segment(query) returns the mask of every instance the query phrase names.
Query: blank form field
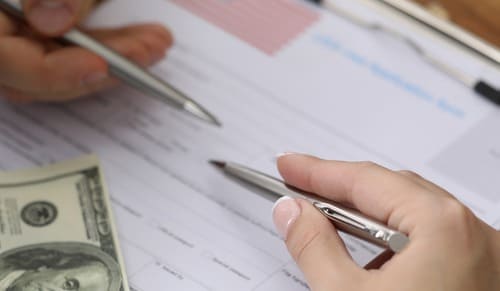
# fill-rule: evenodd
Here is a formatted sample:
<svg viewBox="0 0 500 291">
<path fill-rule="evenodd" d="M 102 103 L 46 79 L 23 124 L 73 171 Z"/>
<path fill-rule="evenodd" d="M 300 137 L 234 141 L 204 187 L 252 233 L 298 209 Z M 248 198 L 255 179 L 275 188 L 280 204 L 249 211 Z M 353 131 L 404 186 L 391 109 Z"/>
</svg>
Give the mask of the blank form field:
<svg viewBox="0 0 500 291">
<path fill-rule="evenodd" d="M 432 166 L 444 174 L 480 194 L 483 198 L 493 202 L 500 202 L 500 167 L 500 134 L 497 133 L 500 126 L 500 115 L 494 112 L 466 133 L 437 156 L 431 163 Z M 497 179 L 492 179 L 492 173 L 496 174 Z"/>
</svg>

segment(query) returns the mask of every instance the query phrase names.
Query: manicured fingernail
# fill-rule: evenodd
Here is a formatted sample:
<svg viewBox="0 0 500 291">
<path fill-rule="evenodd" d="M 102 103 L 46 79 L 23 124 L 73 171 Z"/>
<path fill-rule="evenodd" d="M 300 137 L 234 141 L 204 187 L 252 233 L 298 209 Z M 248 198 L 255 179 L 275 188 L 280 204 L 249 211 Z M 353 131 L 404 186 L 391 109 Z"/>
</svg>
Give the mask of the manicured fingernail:
<svg viewBox="0 0 500 291">
<path fill-rule="evenodd" d="M 40 0 L 35 2 L 27 11 L 27 17 L 29 20 L 40 32 L 48 34 L 56 34 L 62 32 L 71 26 L 75 20 L 79 5 L 74 2 L 81 2 L 79 1 L 46 0 Z M 70 3 L 76 4 L 71 6 Z"/>
<path fill-rule="evenodd" d="M 301 209 L 299 205 L 295 199 L 285 196 L 276 201 L 274 205 L 272 210 L 274 223 L 278 232 L 282 238 L 286 239 L 289 230 L 291 226 L 300 215 L 301 213 Z"/>
<path fill-rule="evenodd" d="M 275 159 L 276 162 L 279 158 L 286 156 L 296 154 L 292 152 L 282 152 L 277 154 L 276 154 L 274 159 Z"/>
<path fill-rule="evenodd" d="M 108 76 L 106 73 L 102 72 L 96 72 L 92 73 L 83 78 L 82 82 L 82 86 L 86 86 L 95 84 L 100 82 L 106 79 Z"/>
</svg>

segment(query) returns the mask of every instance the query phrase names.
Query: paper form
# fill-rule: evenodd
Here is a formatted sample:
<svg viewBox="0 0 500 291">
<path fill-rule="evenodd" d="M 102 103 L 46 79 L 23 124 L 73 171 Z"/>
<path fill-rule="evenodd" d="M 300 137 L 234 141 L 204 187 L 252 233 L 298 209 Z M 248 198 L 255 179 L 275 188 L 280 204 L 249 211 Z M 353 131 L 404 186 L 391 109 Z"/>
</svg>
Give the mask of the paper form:
<svg viewBox="0 0 500 291">
<path fill-rule="evenodd" d="M 394 169 L 411 169 L 447 188 L 490 224 L 498 223 L 500 202 L 499 162 L 500 138 L 490 131 L 500 126 L 499 110 L 426 65 L 394 42 L 385 42 L 339 19 L 305 5 L 296 6 L 319 16 L 273 54 L 256 46 L 246 38 L 232 34 L 175 1 L 150 0 L 147 5 L 138 6 L 135 0 L 115 0 L 104 6 L 90 22 L 94 25 L 110 25 L 147 20 L 155 20 L 166 24 L 172 29 L 177 41 L 167 59 L 156 67 L 155 71 L 214 112 L 224 124 L 222 130 L 203 124 L 153 99 L 124 88 L 102 93 L 92 98 L 61 105 L 14 106 L 3 102 L 0 107 L 0 168 L 7 169 L 43 164 L 89 152 L 96 152 L 102 160 L 109 185 L 131 286 L 135 291 L 183 290 L 308 290 L 300 272 L 290 258 L 271 221 L 271 203 L 227 179 L 206 162 L 210 159 L 224 159 L 243 163 L 275 175 L 274 156 L 283 151 L 307 152 L 331 159 L 354 160 L 373 160 Z M 365 264 L 379 250 L 348 237 L 346 244 L 358 264 Z M 466 66 L 480 69 L 487 66 L 471 58 L 462 61 Z M 463 55 L 447 47 L 450 58 Z M 500 76 L 499 72 L 488 67 L 491 78 Z M 477 181 L 479 171 L 486 179 Z"/>
</svg>

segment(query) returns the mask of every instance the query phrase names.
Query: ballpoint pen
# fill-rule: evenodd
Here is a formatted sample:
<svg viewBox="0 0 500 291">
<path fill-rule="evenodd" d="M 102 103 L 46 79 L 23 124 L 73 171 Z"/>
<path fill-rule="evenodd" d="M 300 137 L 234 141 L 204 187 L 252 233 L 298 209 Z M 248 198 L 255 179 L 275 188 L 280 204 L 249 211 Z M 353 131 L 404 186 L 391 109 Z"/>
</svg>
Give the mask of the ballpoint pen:
<svg viewBox="0 0 500 291">
<path fill-rule="evenodd" d="M 486 81 L 469 75 L 446 63 L 428 53 L 424 48 L 411 38 L 406 36 L 399 32 L 389 27 L 378 23 L 367 21 L 341 8 L 335 4 L 333 0 L 306 0 L 314 3 L 343 18 L 363 29 L 374 31 L 379 31 L 398 39 L 405 43 L 412 49 L 426 62 L 443 73 L 447 75 L 454 80 L 469 88 L 479 95 L 497 105 L 500 105 L 500 91 Z M 426 25 L 446 36 L 471 49 L 480 55 L 487 56 L 489 60 L 498 63 L 499 61 L 498 51 L 494 57 L 490 57 L 486 53 L 479 52 L 462 41 L 443 30 L 435 26 Z M 427 24 L 418 19 L 412 14 L 406 11 L 402 11 L 402 4 L 395 8 L 395 3 L 400 3 L 405 1 L 379 0 L 383 3 L 401 12 L 422 23 Z"/>
<path fill-rule="evenodd" d="M 400 232 L 389 228 L 381 223 L 369 218 L 354 210 L 342 206 L 313 194 L 300 190 L 266 174 L 236 163 L 213 160 L 209 162 L 230 176 L 265 191 L 262 196 L 273 201 L 285 196 L 296 198 L 304 199 L 309 202 L 335 225 L 337 229 L 369 242 L 397 253 L 401 251 L 408 244 L 409 240 L 407 236 Z"/>
<path fill-rule="evenodd" d="M 72 29 L 57 40 L 64 44 L 73 44 L 87 49 L 106 60 L 109 66 L 110 73 L 115 77 L 139 91 L 161 100 L 202 120 L 217 126 L 221 125 L 214 115 L 205 109 L 199 104 L 172 86 L 125 58 L 115 51 L 104 45 L 78 29 Z M 0 9 L 1 9 L 22 20 L 24 16 L 21 5 L 19 0 L 0 0 Z"/>
</svg>

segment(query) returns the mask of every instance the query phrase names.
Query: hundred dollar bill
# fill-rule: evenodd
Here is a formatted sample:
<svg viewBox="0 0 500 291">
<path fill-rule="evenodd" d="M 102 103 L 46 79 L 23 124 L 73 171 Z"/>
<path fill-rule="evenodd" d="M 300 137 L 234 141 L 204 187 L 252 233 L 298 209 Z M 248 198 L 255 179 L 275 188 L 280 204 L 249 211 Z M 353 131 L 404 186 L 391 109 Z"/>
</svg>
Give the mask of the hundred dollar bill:
<svg viewBox="0 0 500 291">
<path fill-rule="evenodd" d="M 116 231 L 111 212 L 109 199 L 97 158 L 90 156 L 37 169 L 7 173 L 0 173 L 0 291 L 128 291 L 123 261 L 120 254 Z"/>
</svg>

